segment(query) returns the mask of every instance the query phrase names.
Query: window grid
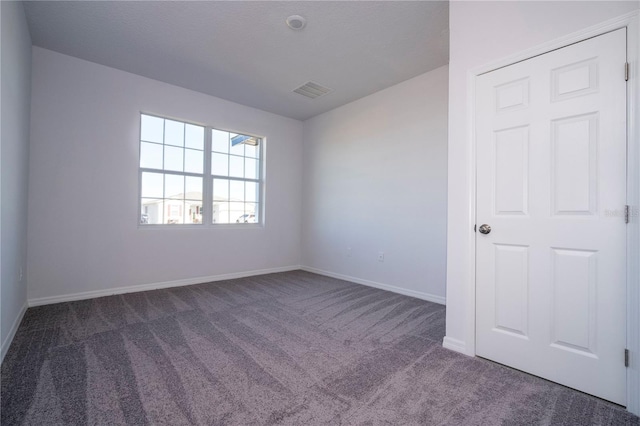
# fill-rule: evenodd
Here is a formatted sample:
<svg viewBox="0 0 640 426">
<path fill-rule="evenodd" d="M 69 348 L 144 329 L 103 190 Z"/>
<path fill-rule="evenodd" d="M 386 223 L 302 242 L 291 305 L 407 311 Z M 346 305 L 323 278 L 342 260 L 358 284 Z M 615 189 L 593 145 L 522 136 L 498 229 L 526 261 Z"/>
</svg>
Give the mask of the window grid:
<svg viewBox="0 0 640 426">
<path fill-rule="evenodd" d="M 260 212 L 262 197 L 261 172 L 262 166 L 261 162 L 262 138 L 218 130 L 213 128 L 141 113 L 140 157 L 139 178 L 140 224 L 145 226 L 170 224 L 190 226 L 261 223 Z M 226 174 L 213 172 L 212 154 L 224 154 L 226 158 Z M 214 148 L 212 138 L 213 132 L 226 135 L 226 152 Z M 154 134 L 153 128 L 145 135 L 145 120 L 155 121 L 162 120 L 162 135 Z M 214 188 L 214 181 L 226 181 L 226 199 L 216 199 Z M 177 166 L 168 164 L 167 156 L 177 149 L 181 150 L 181 170 L 176 170 Z M 202 129 L 197 147 L 193 147 L 193 141 L 188 142 L 188 127 Z M 198 173 L 193 172 L 188 157 L 192 152 L 201 154 L 198 159 Z M 161 148 L 161 156 L 154 163 L 152 154 L 145 155 L 145 149 L 151 147 Z M 169 122 L 174 127 L 181 126 L 181 133 L 176 142 L 174 134 L 170 136 Z M 149 187 L 144 181 L 154 176 L 157 181 L 155 191 L 149 192 Z M 241 183 L 242 191 L 236 189 L 232 192 L 233 183 Z M 231 165 L 233 157 L 241 160 L 235 166 Z M 232 140 L 238 136 L 241 140 L 234 146 Z M 200 192 L 193 191 L 195 180 Z M 247 164 L 251 164 L 254 170 L 249 173 Z M 155 167 L 147 167 L 149 158 Z M 171 183 L 175 176 L 179 184 Z"/>
<path fill-rule="evenodd" d="M 211 159 L 225 157 L 225 166 L 226 174 L 219 173 L 219 169 L 213 170 L 213 159 L 211 176 L 212 190 L 212 219 L 213 223 L 260 223 L 260 198 L 259 194 L 260 186 L 260 152 L 261 144 L 258 139 L 256 145 L 249 145 L 243 142 L 238 144 L 234 147 L 232 141 L 234 137 L 245 137 L 245 135 L 226 133 L 226 143 L 220 144 L 219 131 L 212 129 Z M 254 169 L 248 178 L 247 164 L 250 161 L 254 162 Z M 241 191 L 232 189 L 235 183 L 240 183 Z M 234 159 L 241 162 L 238 168 L 234 167 L 232 163 Z M 249 196 L 249 187 L 253 187 L 253 195 Z M 216 133 L 218 137 L 216 143 L 212 143 Z"/>
</svg>

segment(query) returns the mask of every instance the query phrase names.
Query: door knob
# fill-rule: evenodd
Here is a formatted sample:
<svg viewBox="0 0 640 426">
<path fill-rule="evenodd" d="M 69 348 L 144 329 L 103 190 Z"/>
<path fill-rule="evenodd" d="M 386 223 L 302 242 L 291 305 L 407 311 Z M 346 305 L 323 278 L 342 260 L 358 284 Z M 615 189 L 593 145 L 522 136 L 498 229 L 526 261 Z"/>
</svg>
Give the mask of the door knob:
<svg viewBox="0 0 640 426">
<path fill-rule="evenodd" d="M 488 224 L 484 224 L 479 227 L 479 232 L 483 234 L 488 234 L 491 232 L 491 228 Z"/>
</svg>

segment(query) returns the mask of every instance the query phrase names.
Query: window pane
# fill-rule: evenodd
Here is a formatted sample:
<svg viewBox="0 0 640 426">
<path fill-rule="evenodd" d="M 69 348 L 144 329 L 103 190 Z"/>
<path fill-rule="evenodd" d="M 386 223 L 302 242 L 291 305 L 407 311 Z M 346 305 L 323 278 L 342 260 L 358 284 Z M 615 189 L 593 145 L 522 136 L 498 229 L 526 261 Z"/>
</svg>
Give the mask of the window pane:
<svg viewBox="0 0 640 426">
<path fill-rule="evenodd" d="M 229 201 L 229 181 L 225 179 L 213 179 L 213 201 Z"/>
<path fill-rule="evenodd" d="M 179 171 L 183 171 L 183 155 L 184 149 L 180 148 L 168 146 L 164 146 L 164 169 L 166 170 Z"/>
<path fill-rule="evenodd" d="M 229 156 L 226 154 L 222 154 L 212 153 L 212 174 L 216 175 L 225 176 L 229 176 L 229 168 L 228 164 Z"/>
<path fill-rule="evenodd" d="M 190 200 L 195 200 L 202 201 L 202 178 L 196 177 L 185 177 L 186 183 L 186 190 L 185 199 Z"/>
<path fill-rule="evenodd" d="M 159 118 L 145 115 L 141 115 L 141 140 L 146 141 L 159 143 L 163 143 L 163 135 L 164 119 Z"/>
<path fill-rule="evenodd" d="M 163 198 L 163 174 L 159 173 L 151 173 L 143 172 L 142 174 L 141 197 L 150 198 Z"/>
<path fill-rule="evenodd" d="M 248 202 L 254 202 L 258 201 L 258 184 L 253 182 L 246 182 L 245 185 L 245 201 Z"/>
<path fill-rule="evenodd" d="M 240 177 L 240 178 L 244 177 L 244 157 L 230 156 L 229 165 L 229 176 L 234 177 Z"/>
<path fill-rule="evenodd" d="M 259 222 L 258 211 L 258 204 L 254 203 L 246 203 L 245 206 L 246 223 L 257 223 Z"/>
<path fill-rule="evenodd" d="M 185 147 L 190 148 L 201 150 L 205 149 L 204 148 L 204 128 L 200 126 L 190 125 L 192 124 L 186 124 L 185 141 Z"/>
<path fill-rule="evenodd" d="M 244 202 L 230 202 L 230 209 L 229 213 L 230 217 L 230 221 L 233 223 L 244 223 L 245 218 L 244 213 L 245 215 L 244 208 Z"/>
<path fill-rule="evenodd" d="M 213 128 L 211 132 L 212 138 L 212 151 L 224 153 L 229 153 L 229 132 L 220 131 Z"/>
<path fill-rule="evenodd" d="M 184 198 L 184 177 L 180 176 L 165 174 L 165 187 L 164 198 L 180 199 L 180 200 Z"/>
<path fill-rule="evenodd" d="M 145 168 L 150 168 L 163 169 L 163 146 L 158 144 L 142 142 L 141 144 L 140 159 L 140 167 Z"/>
<path fill-rule="evenodd" d="M 179 146 L 181 147 L 184 146 L 184 123 L 174 121 L 170 120 L 165 120 L 165 136 L 164 140 L 165 144 Z"/>
<path fill-rule="evenodd" d="M 249 158 L 245 158 L 245 178 L 250 179 L 257 179 L 258 175 L 258 161 L 255 159 Z"/>
<path fill-rule="evenodd" d="M 258 158 L 259 156 L 259 145 L 255 145 L 247 144 L 245 147 L 245 156 L 254 158 Z"/>
<path fill-rule="evenodd" d="M 230 181 L 230 200 L 233 201 L 244 201 L 244 182 L 242 181 Z"/>
<path fill-rule="evenodd" d="M 185 149 L 185 172 L 196 173 L 203 173 L 203 151 L 199 151 L 190 149 Z"/>
<path fill-rule="evenodd" d="M 140 224 L 163 224 L 163 199 L 144 199 L 143 197 L 141 204 L 141 211 Z"/>
<path fill-rule="evenodd" d="M 189 224 L 198 224 L 202 223 L 202 203 L 193 201 L 187 201 L 185 204 L 185 210 L 184 223 Z"/>
<path fill-rule="evenodd" d="M 230 151 L 231 154 L 235 155 L 244 156 L 244 146 L 246 146 L 242 143 L 239 143 L 234 146 L 231 146 Z M 241 136 L 236 134 L 230 133 L 230 138 L 232 139 L 236 136 Z M 230 141 L 230 146 L 232 142 L 233 141 Z"/>
<path fill-rule="evenodd" d="M 180 200 L 164 200 L 164 215 L 166 224 L 184 224 L 183 211 L 184 203 Z"/>
<path fill-rule="evenodd" d="M 225 223 L 229 223 L 229 203 L 225 202 L 213 202 L 213 223 L 223 224 Z"/>
</svg>

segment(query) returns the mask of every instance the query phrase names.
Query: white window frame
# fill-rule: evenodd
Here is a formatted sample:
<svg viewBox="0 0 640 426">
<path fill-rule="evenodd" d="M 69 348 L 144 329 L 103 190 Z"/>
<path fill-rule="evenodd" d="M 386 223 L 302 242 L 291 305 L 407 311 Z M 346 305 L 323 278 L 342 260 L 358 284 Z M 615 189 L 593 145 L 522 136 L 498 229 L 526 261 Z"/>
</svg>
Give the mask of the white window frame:
<svg viewBox="0 0 640 426">
<path fill-rule="evenodd" d="M 259 228 L 264 227 L 265 219 L 264 214 L 265 210 L 264 177 L 264 146 L 266 137 L 240 131 L 226 129 L 182 119 L 140 111 L 139 116 L 138 149 L 138 191 L 137 214 L 136 222 L 139 229 L 184 229 Z M 150 168 L 144 168 L 140 166 L 142 133 L 142 115 L 204 127 L 203 156 L 203 174 L 189 172 Z M 203 181 L 202 210 L 202 223 L 196 224 L 192 223 L 176 224 L 141 224 L 142 206 L 142 176 L 144 172 L 157 173 L 182 176 L 201 177 Z M 215 130 L 253 137 L 259 140 L 258 147 L 258 167 L 256 179 L 242 178 L 212 174 L 211 166 L 212 146 L 211 130 Z M 213 178 L 226 179 L 230 181 L 252 182 L 257 183 L 258 188 L 256 213 L 259 220 L 255 223 L 232 222 L 228 223 L 213 223 Z"/>
</svg>

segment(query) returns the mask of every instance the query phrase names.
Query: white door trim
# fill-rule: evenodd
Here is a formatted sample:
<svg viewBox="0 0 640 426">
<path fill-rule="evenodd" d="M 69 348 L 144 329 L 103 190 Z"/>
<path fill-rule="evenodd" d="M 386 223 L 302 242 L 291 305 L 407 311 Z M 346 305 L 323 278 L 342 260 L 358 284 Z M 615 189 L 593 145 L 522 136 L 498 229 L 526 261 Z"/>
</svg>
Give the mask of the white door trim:
<svg viewBox="0 0 640 426">
<path fill-rule="evenodd" d="M 635 11 L 602 23 L 537 46 L 468 71 L 467 76 L 468 97 L 467 102 L 470 107 L 466 118 L 469 125 L 467 137 L 470 142 L 470 152 L 468 168 L 470 172 L 468 185 L 470 192 L 468 219 L 468 229 L 472 230 L 476 222 L 476 140 L 475 131 L 476 79 L 479 75 L 618 29 L 627 27 L 627 52 L 630 70 L 627 88 L 628 98 L 627 117 L 628 163 L 627 202 L 632 208 L 631 220 L 627 229 L 627 347 L 631 353 L 630 365 L 627 371 L 627 389 L 628 411 L 640 416 L 640 211 L 640 22 L 640 11 Z M 475 331 L 476 267 L 475 262 L 476 254 L 475 233 L 470 231 L 468 245 L 470 249 L 470 259 L 475 259 L 468 264 L 470 280 L 466 303 L 469 314 L 466 323 L 465 342 L 449 341 L 445 337 L 444 346 L 474 356 L 476 352 Z M 621 77 L 624 71 L 621 63 Z"/>
</svg>

